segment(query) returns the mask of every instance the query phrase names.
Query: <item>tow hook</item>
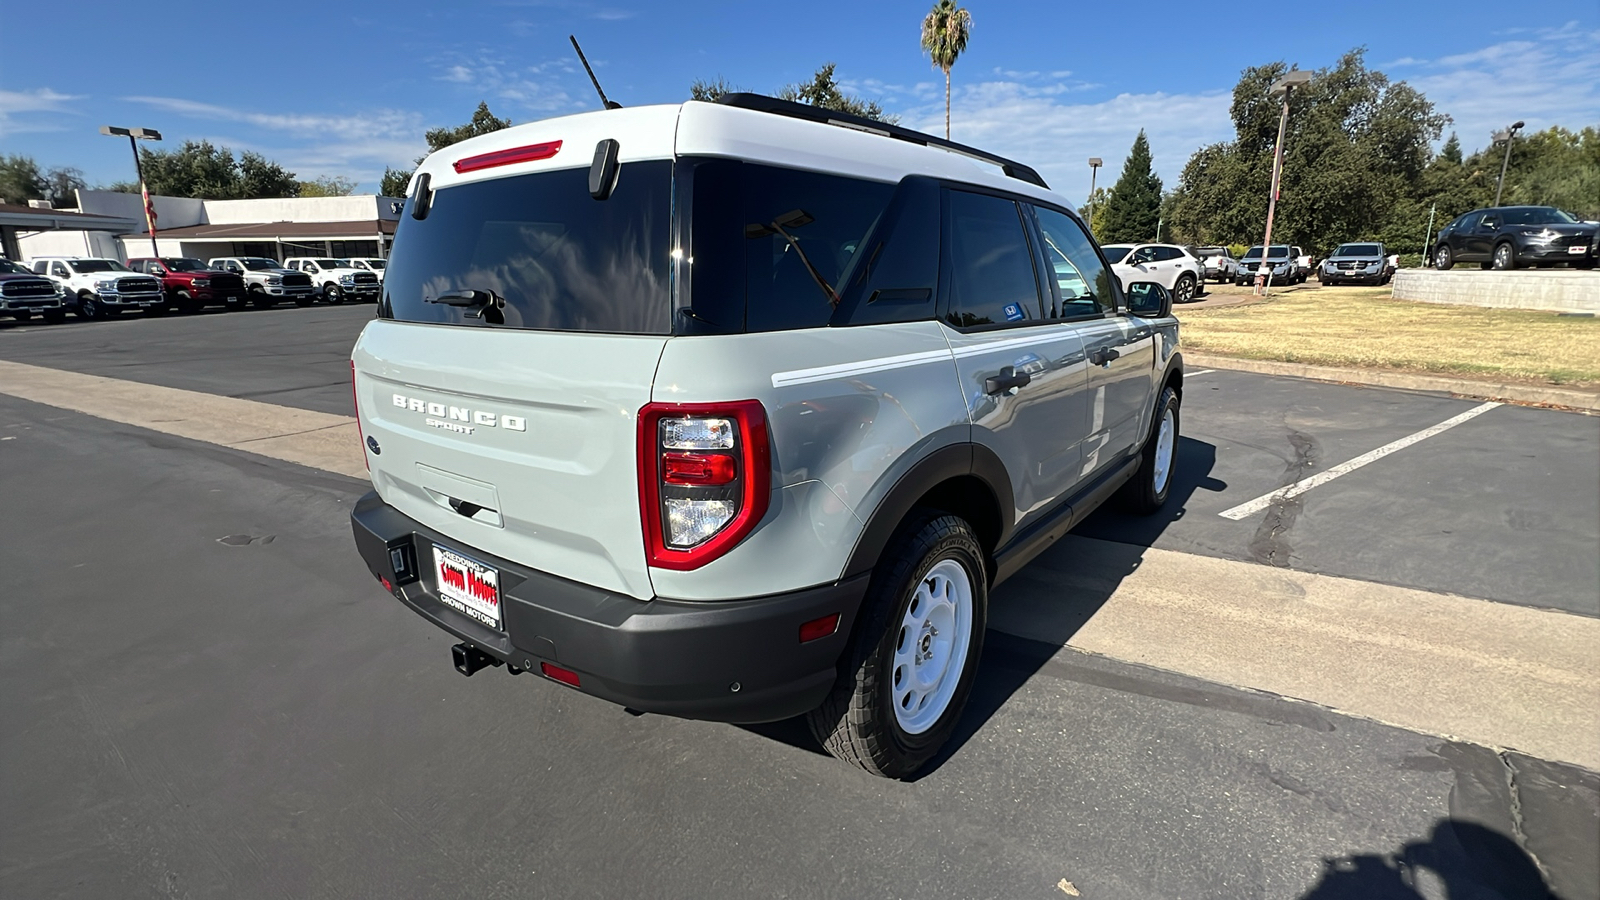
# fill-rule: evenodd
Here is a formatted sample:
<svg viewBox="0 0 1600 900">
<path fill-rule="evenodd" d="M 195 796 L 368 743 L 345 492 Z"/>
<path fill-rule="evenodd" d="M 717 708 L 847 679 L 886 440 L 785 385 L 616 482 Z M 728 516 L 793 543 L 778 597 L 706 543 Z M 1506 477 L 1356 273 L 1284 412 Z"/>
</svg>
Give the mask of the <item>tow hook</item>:
<svg viewBox="0 0 1600 900">
<path fill-rule="evenodd" d="M 465 643 L 459 643 L 452 646 L 451 651 L 456 670 L 465 676 L 471 676 L 480 670 L 492 666 L 499 666 L 503 664 L 500 660 Z"/>
</svg>

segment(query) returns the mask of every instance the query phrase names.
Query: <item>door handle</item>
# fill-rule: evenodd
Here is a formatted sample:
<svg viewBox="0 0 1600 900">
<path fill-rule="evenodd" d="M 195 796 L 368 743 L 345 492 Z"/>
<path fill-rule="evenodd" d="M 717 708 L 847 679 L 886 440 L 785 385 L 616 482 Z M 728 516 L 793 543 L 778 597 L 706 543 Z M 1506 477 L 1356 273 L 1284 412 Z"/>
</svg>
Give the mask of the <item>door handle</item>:
<svg viewBox="0 0 1600 900">
<path fill-rule="evenodd" d="M 1088 354 L 1088 361 L 1093 365 L 1107 366 L 1111 361 L 1120 358 L 1120 352 L 1114 348 L 1108 347 L 1097 348 Z"/>
<path fill-rule="evenodd" d="M 985 381 L 985 392 L 991 395 L 998 394 L 1028 385 L 1031 381 L 1031 375 L 1025 372 L 1017 373 L 1011 365 L 1001 368 L 999 375 L 989 376 Z"/>
</svg>

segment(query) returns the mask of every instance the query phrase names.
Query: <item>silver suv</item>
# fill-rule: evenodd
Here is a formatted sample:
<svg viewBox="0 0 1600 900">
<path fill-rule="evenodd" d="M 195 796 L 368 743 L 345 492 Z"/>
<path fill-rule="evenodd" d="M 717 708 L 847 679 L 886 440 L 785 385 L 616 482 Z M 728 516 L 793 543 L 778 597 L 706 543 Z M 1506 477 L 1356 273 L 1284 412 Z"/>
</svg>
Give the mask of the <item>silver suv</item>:
<svg viewBox="0 0 1600 900">
<path fill-rule="evenodd" d="M 452 655 L 463 675 L 502 664 L 641 711 L 746 723 L 804 715 L 828 751 L 879 775 L 906 777 L 932 757 L 956 727 L 981 653 L 989 592 L 1118 491 L 1139 511 L 1161 506 L 1171 485 L 1183 379 L 1170 297 L 1158 284 L 1120 285 L 1071 206 L 1026 166 L 925 134 L 744 93 L 710 103 L 619 109 L 536 122 L 459 143 L 430 156 L 413 176 L 377 314 L 353 349 L 354 394 L 374 488 L 351 515 L 357 548 L 386 591 L 459 640 Z"/>
</svg>

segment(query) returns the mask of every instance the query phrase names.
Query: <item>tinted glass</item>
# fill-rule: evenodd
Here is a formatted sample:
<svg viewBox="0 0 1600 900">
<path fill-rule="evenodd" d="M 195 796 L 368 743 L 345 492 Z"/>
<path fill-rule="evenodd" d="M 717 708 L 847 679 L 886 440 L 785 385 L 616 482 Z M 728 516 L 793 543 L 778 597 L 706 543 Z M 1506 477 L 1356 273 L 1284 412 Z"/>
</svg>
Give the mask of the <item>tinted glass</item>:
<svg viewBox="0 0 1600 900">
<path fill-rule="evenodd" d="M 1558 224 L 1573 224 L 1577 222 L 1576 218 L 1556 208 L 1550 207 L 1523 207 L 1504 210 L 1504 220 L 1506 224 L 1522 224 L 1535 225 Z"/>
<path fill-rule="evenodd" d="M 0 258 L 0 272 L 11 274 L 31 274 L 28 270 L 10 260 L 6 259 Z"/>
<path fill-rule="evenodd" d="M 168 258 L 163 260 L 167 267 L 173 271 L 184 272 L 203 271 L 206 267 L 200 260 L 192 258 Z"/>
<path fill-rule="evenodd" d="M 1077 221 L 1058 211 L 1040 208 L 1036 214 L 1048 271 L 1053 274 L 1052 309 L 1046 311 L 1049 317 L 1068 318 L 1097 315 L 1114 308 L 1110 271 L 1095 252 L 1093 244 Z"/>
<path fill-rule="evenodd" d="M 276 260 L 268 258 L 245 258 L 239 261 L 245 269 L 253 271 L 263 271 L 284 268 Z"/>
<path fill-rule="evenodd" d="M 1002 198 L 959 191 L 946 191 L 945 242 L 948 249 L 942 305 L 946 322 L 957 327 L 1025 324 L 1040 318 L 1039 289 L 1032 257 L 1016 202 Z"/>
<path fill-rule="evenodd" d="M 1154 259 L 1157 261 L 1170 261 L 1180 259 L 1184 255 L 1180 249 L 1169 247 L 1159 247 L 1154 249 Z"/>
<path fill-rule="evenodd" d="M 109 260 L 92 259 L 74 260 L 72 266 L 80 273 L 123 272 L 132 271 L 120 263 Z"/>
<path fill-rule="evenodd" d="M 893 184 L 749 163 L 704 160 L 695 166 L 691 217 L 692 313 L 710 330 L 762 332 L 826 326 L 835 313 L 834 297 L 842 294 L 867 235 L 895 192 Z"/>
<path fill-rule="evenodd" d="M 846 283 L 841 288 L 843 302 L 831 321 L 832 325 L 861 325 L 934 319 L 939 267 L 941 190 L 935 181 L 914 175 L 902 181 L 869 236 Z"/>
<path fill-rule="evenodd" d="M 1132 249 L 1132 245 L 1106 245 L 1101 248 L 1106 260 L 1112 264 L 1116 264 L 1123 261 L 1124 259 Z"/>
<path fill-rule="evenodd" d="M 603 202 L 588 193 L 588 168 L 545 172 L 470 183 L 435 190 L 430 213 L 422 221 L 404 215 L 397 227 L 393 271 L 387 273 L 384 288 L 387 314 L 399 320 L 443 324 L 487 325 L 544 330 L 626 333 L 667 333 L 670 322 L 670 161 L 646 161 L 622 165 L 614 193 Z M 451 296 L 462 298 L 475 293 L 491 301 L 485 309 L 432 301 Z"/>
<path fill-rule="evenodd" d="M 1376 256 L 1381 255 L 1380 245 L 1367 243 L 1359 244 L 1343 244 L 1335 252 L 1335 256 Z"/>
</svg>

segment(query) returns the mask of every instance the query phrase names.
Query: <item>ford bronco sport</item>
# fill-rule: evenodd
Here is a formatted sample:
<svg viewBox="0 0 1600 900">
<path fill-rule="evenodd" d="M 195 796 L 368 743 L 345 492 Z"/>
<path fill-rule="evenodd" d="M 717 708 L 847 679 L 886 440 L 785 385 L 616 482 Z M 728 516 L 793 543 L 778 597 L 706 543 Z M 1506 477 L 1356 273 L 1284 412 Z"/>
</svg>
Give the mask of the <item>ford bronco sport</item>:
<svg viewBox="0 0 1600 900">
<path fill-rule="evenodd" d="M 492 666 L 533 673 L 639 711 L 747 723 L 804 715 L 827 750 L 876 774 L 903 778 L 927 762 L 953 732 L 968 696 L 984 639 L 989 592 L 1115 493 L 1145 512 L 1166 500 L 1174 465 L 1183 377 L 1170 296 L 1157 284 L 1120 285 L 1070 204 L 1025 165 L 913 131 L 755 95 L 731 94 L 716 102 L 608 110 L 532 123 L 455 144 L 428 157 L 412 178 L 379 308 L 352 351 L 353 392 L 374 489 L 351 513 L 358 551 L 388 593 L 458 639 L 451 653 L 463 675 Z"/>
</svg>

